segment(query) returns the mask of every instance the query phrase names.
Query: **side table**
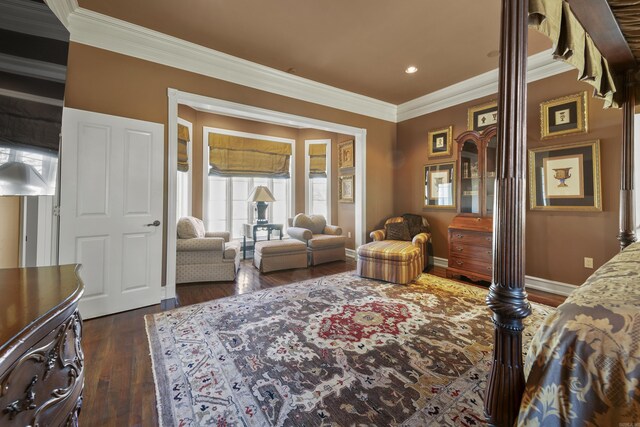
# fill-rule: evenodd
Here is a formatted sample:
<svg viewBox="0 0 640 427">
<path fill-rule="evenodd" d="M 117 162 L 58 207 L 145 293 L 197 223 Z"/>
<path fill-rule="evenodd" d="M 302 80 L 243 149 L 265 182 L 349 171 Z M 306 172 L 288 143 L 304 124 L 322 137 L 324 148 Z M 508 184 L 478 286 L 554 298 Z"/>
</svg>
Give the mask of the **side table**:
<svg viewBox="0 0 640 427">
<path fill-rule="evenodd" d="M 249 235 L 253 238 L 254 246 L 257 239 L 257 230 L 266 230 L 268 240 L 271 240 L 271 235 L 273 230 L 278 230 L 280 240 L 282 240 L 283 234 L 283 224 L 274 224 L 269 223 L 265 224 L 243 224 L 243 259 L 246 259 L 246 240 Z"/>
</svg>

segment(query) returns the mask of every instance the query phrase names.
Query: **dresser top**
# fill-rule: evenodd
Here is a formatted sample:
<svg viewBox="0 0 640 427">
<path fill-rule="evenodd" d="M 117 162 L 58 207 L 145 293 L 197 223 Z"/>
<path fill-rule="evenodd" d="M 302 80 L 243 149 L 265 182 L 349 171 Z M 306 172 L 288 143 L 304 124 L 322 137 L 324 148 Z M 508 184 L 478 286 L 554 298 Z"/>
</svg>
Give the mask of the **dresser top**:
<svg viewBox="0 0 640 427">
<path fill-rule="evenodd" d="M 25 337 L 32 331 L 78 301 L 83 291 L 83 285 L 76 273 L 77 264 L 60 266 L 24 268 L 0 269 L 0 353 Z"/>
</svg>

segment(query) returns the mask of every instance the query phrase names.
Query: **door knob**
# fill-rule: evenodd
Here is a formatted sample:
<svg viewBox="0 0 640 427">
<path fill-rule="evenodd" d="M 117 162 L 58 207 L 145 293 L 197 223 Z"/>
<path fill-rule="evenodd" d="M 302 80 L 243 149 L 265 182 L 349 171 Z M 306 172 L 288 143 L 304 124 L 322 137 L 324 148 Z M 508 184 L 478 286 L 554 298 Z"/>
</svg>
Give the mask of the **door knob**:
<svg viewBox="0 0 640 427">
<path fill-rule="evenodd" d="M 161 224 L 159 220 L 156 220 L 152 223 L 146 224 L 145 226 L 149 227 L 153 226 L 157 227 Z"/>
</svg>

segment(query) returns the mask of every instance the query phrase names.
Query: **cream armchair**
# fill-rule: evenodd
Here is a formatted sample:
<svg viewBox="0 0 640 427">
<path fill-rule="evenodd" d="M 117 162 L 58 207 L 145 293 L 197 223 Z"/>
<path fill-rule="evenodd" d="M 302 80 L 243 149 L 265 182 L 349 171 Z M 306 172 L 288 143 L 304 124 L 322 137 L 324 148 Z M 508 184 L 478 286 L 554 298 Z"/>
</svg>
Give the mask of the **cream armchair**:
<svg viewBox="0 0 640 427">
<path fill-rule="evenodd" d="M 183 217 L 178 221 L 177 232 L 178 232 L 176 262 L 176 283 L 223 281 L 231 281 L 235 280 L 236 273 L 239 267 L 241 254 L 239 241 L 230 242 L 230 232 L 205 232 L 203 221 L 193 217 Z"/>
<path fill-rule="evenodd" d="M 289 227 L 286 233 L 292 238 L 304 242 L 307 246 L 308 257 L 310 266 L 328 262 L 345 260 L 345 249 L 346 239 L 342 234 L 342 230 L 339 226 L 327 225 L 324 217 L 320 215 L 312 215 L 298 214 L 293 218 L 289 218 Z"/>
</svg>

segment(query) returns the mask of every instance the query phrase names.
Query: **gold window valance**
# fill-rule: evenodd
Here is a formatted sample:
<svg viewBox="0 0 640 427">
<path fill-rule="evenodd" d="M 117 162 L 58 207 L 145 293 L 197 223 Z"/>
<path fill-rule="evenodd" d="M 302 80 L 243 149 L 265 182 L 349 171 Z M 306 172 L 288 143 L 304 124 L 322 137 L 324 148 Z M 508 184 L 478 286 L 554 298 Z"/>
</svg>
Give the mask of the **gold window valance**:
<svg viewBox="0 0 640 427">
<path fill-rule="evenodd" d="M 187 172 L 189 169 L 188 148 L 188 144 L 190 141 L 189 129 L 186 125 L 178 124 L 178 151 L 177 170 L 181 172 Z"/>
<path fill-rule="evenodd" d="M 326 144 L 309 144 L 309 178 L 325 177 L 327 176 L 326 167 L 327 162 L 326 157 L 327 148 Z"/>
<path fill-rule="evenodd" d="M 291 144 L 264 140 L 217 134 L 209 134 L 209 152 L 210 174 L 221 176 L 237 176 L 283 178 L 290 178 L 290 158 L 292 151 Z"/>
<path fill-rule="evenodd" d="M 549 37 L 553 43 L 554 49 L 553 56 L 570 64 L 578 70 L 578 80 L 588 83 L 594 87 L 594 97 L 604 99 L 604 108 L 614 107 L 618 109 L 621 104 L 621 94 L 617 89 L 606 59 L 601 54 L 590 37 L 586 32 L 571 10 L 569 4 L 563 0 L 529 0 L 529 25 Z"/>
</svg>

